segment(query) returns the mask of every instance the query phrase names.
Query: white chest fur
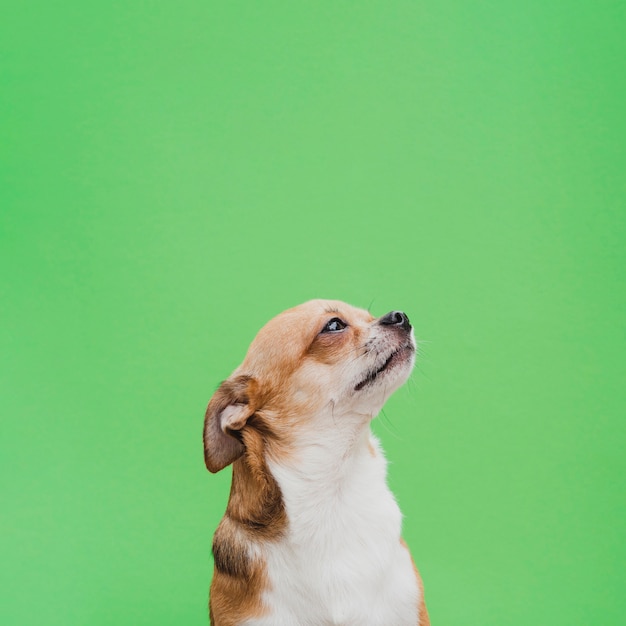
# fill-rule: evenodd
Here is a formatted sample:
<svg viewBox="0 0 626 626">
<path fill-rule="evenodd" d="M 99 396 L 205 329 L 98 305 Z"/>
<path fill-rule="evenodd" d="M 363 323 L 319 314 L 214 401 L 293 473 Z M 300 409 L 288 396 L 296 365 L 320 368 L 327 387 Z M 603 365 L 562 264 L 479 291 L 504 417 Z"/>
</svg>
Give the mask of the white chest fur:
<svg viewBox="0 0 626 626">
<path fill-rule="evenodd" d="M 337 445 L 346 446 L 346 442 L 329 442 L 327 434 L 317 442 L 310 442 L 296 456 L 298 465 L 270 464 L 270 469 L 281 489 L 288 520 L 286 536 L 276 543 L 265 544 L 261 550 L 266 565 L 269 585 L 263 599 L 268 611 L 264 617 L 245 622 L 249 626 L 417 626 L 419 591 L 409 551 L 400 543 L 401 513 L 386 483 L 386 462 L 377 442 L 366 427 L 348 447 L 345 455 L 337 455 Z"/>
</svg>

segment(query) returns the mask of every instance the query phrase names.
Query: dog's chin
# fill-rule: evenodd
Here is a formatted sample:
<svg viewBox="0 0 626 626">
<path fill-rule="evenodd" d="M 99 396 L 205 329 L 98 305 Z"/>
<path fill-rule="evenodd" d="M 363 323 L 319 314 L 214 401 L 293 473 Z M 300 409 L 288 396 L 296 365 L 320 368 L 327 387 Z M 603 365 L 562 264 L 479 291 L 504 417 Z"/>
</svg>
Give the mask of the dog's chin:
<svg viewBox="0 0 626 626">
<path fill-rule="evenodd" d="M 403 384 L 408 378 L 412 370 L 415 360 L 415 347 L 411 344 L 406 344 L 397 348 L 388 354 L 382 361 L 363 373 L 354 386 L 353 391 L 355 395 L 368 395 L 372 392 L 380 392 L 382 387 L 386 392 L 385 395 L 390 394 Z"/>
</svg>

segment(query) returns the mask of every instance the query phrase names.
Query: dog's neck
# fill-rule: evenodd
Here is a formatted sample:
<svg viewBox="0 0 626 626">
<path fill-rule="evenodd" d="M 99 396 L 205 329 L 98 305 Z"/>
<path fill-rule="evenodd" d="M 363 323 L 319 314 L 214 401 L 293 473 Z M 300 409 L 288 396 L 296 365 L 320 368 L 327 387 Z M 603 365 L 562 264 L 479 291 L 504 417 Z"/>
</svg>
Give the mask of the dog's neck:
<svg viewBox="0 0 626 626">
<path fill-rule="evenodd" d="M 280 533 L 270 532 L 273 525 L 280 525 L 284 531 L 288 519 L 291 527 L 303 518 L 312 523 L 321 516 L 339 513 L 349 498 L 352 506 L 370 507 L 369 494 L 379 498 L 382 491 L 386 491 L 386 462 L 376 440 L 371 434 L 368 416 L 355 413 L 338 415 L 328 412 L 311 417 L 290 440 L 287 453 L 274 454 L 265 437 L 255 432 L 246 439 L 246 455 L 234 464 L 232 485 L 228 509 L 232 518 L 240 520 L 249 528 L 267 527 L 257 537 L 262 540 L 266 535 L 275 536 Z"/>
<path fill-rule="evenodd" d="M 289 476 L 290 480 L 300 483 L 304 492 L 323 489 L 331 493 L 341 488 L 344 482 L 351 479 L 358 470 L 354 467 L 362 460 L 371 461 L 370 424 L 359 416 L 343 416 L 332 418 L 324 424 L 315 421 L 299 437 L 294 439 L 290 453 L 284 460 L 270 461 L 270 465 L 283 476 Z"/>
<path fill-rule="evenodd" d="M 296 623 L 293 616 L 310 615 L 311 623 L 338 624 L 355 623 L 416 624 L 417 591 L 409 554 L 400 542 L 401 512 L 386 483 L 386 461 L 376 439 L 372 437 L 368 420 L 360 416 L 334 415 L 335 423 L 313 419 L 291 444 L 288 455 L 277 459 L 267 455 L 267 469 L 279 492 L 284 524 L 279 534 L 256 533 L 250 550 L 261 557 L 267 572 L 269 589 L 265 598 L 272 612 L 266 621 L 258 621 L 264 626 L 277 623 Z"/>
<path fill-rule="evenodd" d="M 400 514 L 394 499 L 386 484 L 386 461 L 376 439 L 371 435 L 369 420 L 360 415 L 351 414 L 310 421 L 310 428 L 294 441 L 288 457 L 278 460 L 268 459 L 268 466 L 280 490 L 289 530 L 289 536 L 297 543 L 301 540 L 332 545 L 343 536 L 336 528 L 358 527 L 362 529 L 369 524 L 379 525 L 377 510 L 384 510 L 390 524 L 384 524 L 393 537 L 400 537 Z"/>
</svg>

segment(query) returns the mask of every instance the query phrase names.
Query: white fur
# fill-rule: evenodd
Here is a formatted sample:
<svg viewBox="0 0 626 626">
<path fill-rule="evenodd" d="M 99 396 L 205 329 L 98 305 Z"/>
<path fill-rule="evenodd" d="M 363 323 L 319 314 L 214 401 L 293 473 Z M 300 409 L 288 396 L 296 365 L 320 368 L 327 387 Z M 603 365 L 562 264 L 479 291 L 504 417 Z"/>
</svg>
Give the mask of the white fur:
<svg viewBox="0 0 626 626">
<path fill-rule="evenodd" d="M 400 543 L 401 513 L 386 483 L 386 462 L 377 440 L 370 434 L 368 422 L 360 415 L 327 415 L 315 420 L 312 429 L 301 438 L 301 450 L 294 450 L 294 461 L 291 465 L 271 463 L 270 468 L 282 491 L 288 519 L 287 537 L 262 547 L 262 555 L 267 565 L 269 589 L 263 596 L 268 610 L 266 617 L 247 621 L 247 626 L 417 626 L 419 590 L 409 551 Z M 321 422 L 333 421 L 331 429 Z M 367 443 L 372 443 L 375 457 Z"/>
</svg>

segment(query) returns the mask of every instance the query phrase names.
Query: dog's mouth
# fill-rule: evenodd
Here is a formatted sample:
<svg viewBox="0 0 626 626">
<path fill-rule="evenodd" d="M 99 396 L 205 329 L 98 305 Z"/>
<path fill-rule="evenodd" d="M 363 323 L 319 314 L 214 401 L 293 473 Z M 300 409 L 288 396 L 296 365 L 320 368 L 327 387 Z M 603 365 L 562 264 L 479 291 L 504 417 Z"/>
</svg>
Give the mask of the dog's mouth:
<svg viewBox="0 0 626 626">
<path fill-rule="evenodd" d="M 354 388 L 355 391 L 359 391 L 373 383 L 377 379 L 380 374 L 393 367 L 398 361 L 402 360 L 403 355 L 408 355 L 414 350 L 413 346 L 409 344 L 410 345 L 404 345 L 394 351 L 389 355 L 381 366 L 376 369 L 370 370 L 367 374 Z"/>
</svg>

